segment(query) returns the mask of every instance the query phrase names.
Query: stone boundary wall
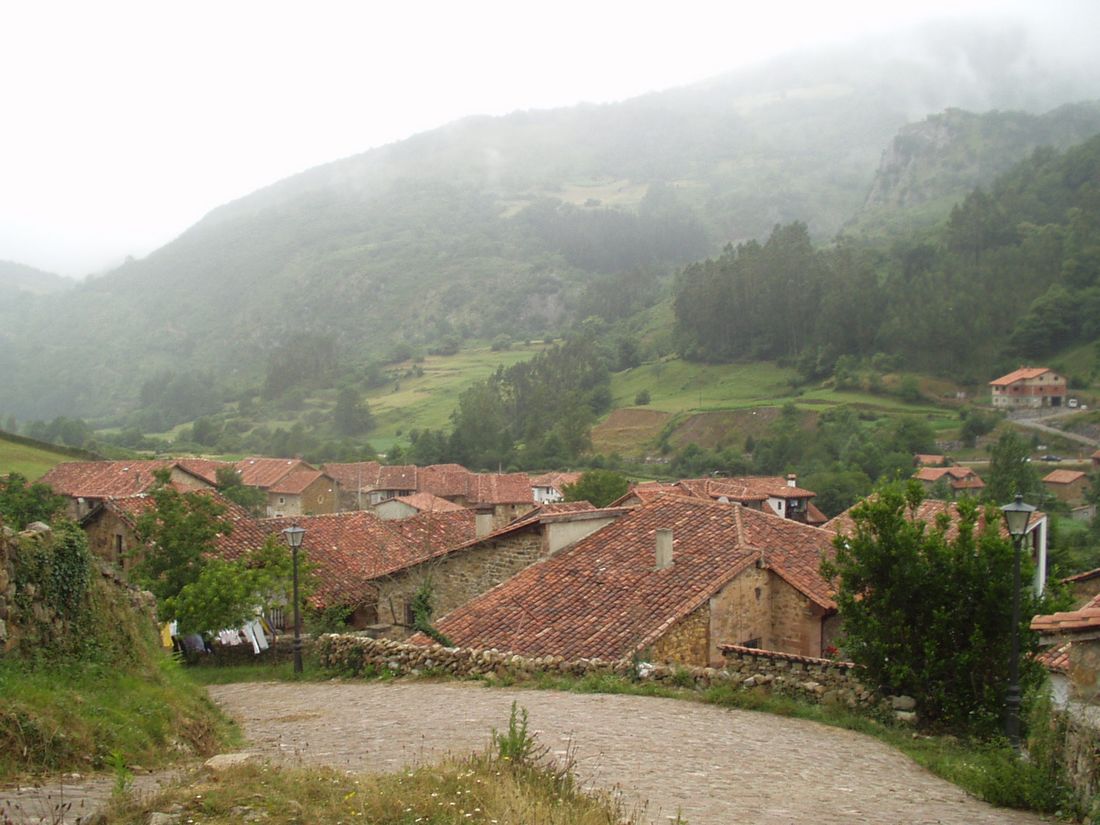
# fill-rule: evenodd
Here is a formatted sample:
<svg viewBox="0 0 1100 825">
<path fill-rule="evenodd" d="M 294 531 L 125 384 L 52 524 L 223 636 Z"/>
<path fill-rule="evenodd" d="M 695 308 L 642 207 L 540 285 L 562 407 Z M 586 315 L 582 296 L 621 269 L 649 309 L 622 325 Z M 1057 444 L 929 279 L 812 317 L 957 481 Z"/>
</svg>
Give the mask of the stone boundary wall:
<svg viewBox="0 0 1100 825">
<path fill-rule="evenodd" d="M 322 667 L 357 675 L 367 671 L 387 671 L 399 675 L 443 673 L 460 678 L 532 678 L 542 674 L 581 677 L 589 675 L 612 675 L 682 687 L 700 689 L 720 685 L 746 689 L 759 688 L 816 703 L 834 703 L 853 708 L 891 707 L 883 698 L 858 682 L 856 665 L 744 648 L 731 648 L 725 669 L 642 663 L 626 659 L 609 660 L 593 659 L 566 660 L 558 656 L 525 657 L 493 649 L 483 650 L 412 644 L 348 634 L 325 634 L 317 640 L 316 651 Z"/>
</svg>

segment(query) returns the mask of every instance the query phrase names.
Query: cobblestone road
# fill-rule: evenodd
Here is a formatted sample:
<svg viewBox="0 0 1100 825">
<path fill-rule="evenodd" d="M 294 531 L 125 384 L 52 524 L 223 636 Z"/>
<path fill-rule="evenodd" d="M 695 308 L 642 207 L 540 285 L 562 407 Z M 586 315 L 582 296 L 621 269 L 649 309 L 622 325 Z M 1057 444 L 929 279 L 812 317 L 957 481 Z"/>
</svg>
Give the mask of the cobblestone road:
<svg viewBox="0 0 1100 825">
<path fill-rule="evenodd" d="M 492 728 L 506 728 L 512 700 L 529 710 L 530 728 L 556 753 L 575 746 L 577 776 L 588 786 L 620 790 L 629 805 L 645 801 L 650 822 L 667 823 L 679 810 L 691 825 L 826 823 L 959 823 L 1037 823 L 1045 820 L 1030 814 L 991 807 L 934 776 L 878 741 L 850 732 L 798 720 L 660 698 L 495 689 L 461 683 L 342 683 L 311 684 L 253 683 L 210 687 L 211 696 L 240 722 L 255 751 L 357 771 L 388 771 L 433 760 L 446 753 L 464 754 L 487 747 Z"/>
</svg>

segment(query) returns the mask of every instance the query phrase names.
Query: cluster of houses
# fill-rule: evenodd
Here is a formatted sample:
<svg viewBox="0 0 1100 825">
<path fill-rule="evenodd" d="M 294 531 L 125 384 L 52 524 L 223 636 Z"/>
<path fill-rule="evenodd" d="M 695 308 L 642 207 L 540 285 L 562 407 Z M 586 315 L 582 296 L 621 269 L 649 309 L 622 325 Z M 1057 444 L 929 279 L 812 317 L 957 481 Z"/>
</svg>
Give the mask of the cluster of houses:
<svg viewBox="0 0 1100 825">
<path fill-rule="evenodd" d="M 226 500 L 228 530 L 218 537 L 216 553 L 227 559 L 241 558 L 293 523 L 305 529 L 303 544 L 317 581 L 310 600 L 317 609 L 342 608 L 351 627 L 379 637 L 402 639 L 415 635 L 414 597 L 429 582 L 437 629 L 459 646 L 493 648 L 534 656 L 551 654 L 575 658 L 647 656 L 650 660 L 695 665 L 721 665 L 723 644 L 815 657 L 832 652 L 840 626 L 831 584 L 820 573 L 821 560 L 832 552 L 834 537 L 852 527 L 847 513 L 829 520 L 813 505 L 814 492 L 798 486 L 796 476 L 686 479 L 673 483 L 641 483 L 607 507 L 561 500 L 561 488 L 577 476 L 473 473 L 457 465 L 392 467 L 370 462 L 314 467 L 297 460 L 250 458 L 233 464 L 243 481 L 267 492 L 267 517 L 256 517 Z M 126 569 L 141 550 L 134 531 L 138 517 L 152 506 L 149 493 L 160 470 L 181 490 L 205 490 L 212 495 L 219 462 L 182 459 L 156 462 L 76 462 L 59 465 L 42 479 L 68 500 L 70 509 L 87 531 L 94 552 Z M 1046 565 L 1046 517 L 1040 513 L 1032 522 L 1026 543 L 1037 564 L 1036 587 L 1042 588 Z M 953 502 L 927 501 L 918 517 L 932 521 L 939 512 L 954 512 Z"/>
</svg>

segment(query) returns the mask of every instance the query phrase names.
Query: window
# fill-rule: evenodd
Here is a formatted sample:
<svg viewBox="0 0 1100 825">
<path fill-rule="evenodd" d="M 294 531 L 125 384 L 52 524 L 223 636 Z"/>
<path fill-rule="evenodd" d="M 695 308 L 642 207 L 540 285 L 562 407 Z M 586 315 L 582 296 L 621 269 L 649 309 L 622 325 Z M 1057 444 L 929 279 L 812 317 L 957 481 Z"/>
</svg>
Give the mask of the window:
<svg viewBox="0 0 1100 825">
<path fill-rule="evenodd" d="M 114 548 L 115 562 L 120 569 L 124 564 L 124 540 L 122 534 L 114 534 Z"/>
<path fill-rule="evenodd" d="M 742 647 L 756 649 L 760 649 L 761 645 L 761 639 L 757 637 L 743 642 L 739 645 Z"/>
<path fill-rule="evenodd" d="M 415 615 L 412 603 L 407 601 L 404 606 L 404 625 L 408 627 L 415 627 Z"/>
<path fill-rule="evenodd" d="M 279 499 L 279 504 L 281 505 L 285 504 L 285 497 L 280 496 Z"/>
</svg>

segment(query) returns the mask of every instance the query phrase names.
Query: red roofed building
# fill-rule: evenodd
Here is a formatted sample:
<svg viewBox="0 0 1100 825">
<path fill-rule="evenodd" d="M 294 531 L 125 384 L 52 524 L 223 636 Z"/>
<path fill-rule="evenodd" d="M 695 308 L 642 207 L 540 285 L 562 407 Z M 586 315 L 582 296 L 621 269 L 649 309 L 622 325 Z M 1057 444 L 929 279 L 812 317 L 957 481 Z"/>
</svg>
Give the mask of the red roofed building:
<svg viewBox="0 0 1100 825">
<path fill-rule="evenodd" d="M 992 390 L 992 405 L 998 408 L 1022 408 L 1061 407 L 1064 403 L 1067 391 L 1066 379 L 1048 368 L 1031 368 L 1021 367 L 1013 372 L 989 382 Z"/>
<path fill-rule="evenodd" d="M 263 490 L 267 495 L 267 513 L 269 517 L 311 515 L 337 512 L 339 505 L 339 484 L 332 476 L 299 459 L 289 459 L 258 457 L 250 457 L 237 462 L 234 467 L 240 475 L 243 484 Z"/>
<path fill-rule="evenodd" d="M 148 492 L 156 483 L 155 473 L 167 469 L 170 483 L 179 490 L 186 491 L 210 488 L 214 485 L 173 460 L 142 460 L 138 461 L 112 461 L 66 462 L 57 465 L 41 478 L 40 482 L 49 485 L 57 494 L 67 498 L 67 516 L 79 520 L 106 499 L 134 496 Z"/>
<path fill-rule="evenodd" d="M 431 494 L 421 492 L 389 499 L 380 503 L 373 508 L 373 512 L 380 518 L 384 520 L 391 520 L 408 518 L 423 512 L 452 512 L 465 510 L 463 506 Z"/>
<path fill-rule="evenodd" d="M 523 655 L 558 655 L 567 658 L 623 658 L 638 654 L 650 660 L 703 665 L 722 663 L 720 643 L 733 643 L 819 657 L 837 627 L 831 589 L 818 571 L 822 555 L 832 552 L 830 533 L 748 507 L 666 495 L 636 507 L 580 541 L 533 565 L 438 621 L 437 628 L 461 647 L 506 649 Z"/>
<path fill-rule="evenodd" d="M 684 479 L 674 483 L 644 482 L 634 486 L 628 493 L 612 504 L 619 505 L 637 504 L 652 500 L 666 492 L 725 503 L 738 503 L 756 510 L 769 511 L 788 519 L 819 526 L 826 522 L 827 518 L 811 501 L 817 494 L 797 486 L 797 477 L 792 474 L 785 477 L 751 476 L 747 477 Z"/>
<path fill-rule="evenodd" d="M 1079 610 L 1036 616 L 1032 619 L 1031 629 L 1039 633 L 1042 644 L 1053 648 L 1040 658 L 1051 673 L 1053 699 L 1062 706 L 1068 701 L 1097 704 L 1100 699 L 1100 596 L 1096 596 Z"/>
<path fill-rule="evenodd" d="M 1088 475 L 1081 471 L 1062 469 L 1057 469 L 1047 474 L 1042 480 L 1045 487 L 1058 499 L 1072 506 L 1082 504 L 1090 484 Z"/>
<path fill-rule="evenodd" d="M 967 495 L 977 496 L 985 486 L 984 482 L 972 468 L 960 466 L 940 467 L 921 466 L 912 477 L 921 482 L 926 491 L 930 491 L 942 480 L 947 486 L 952 496 Z"/>
<path fill-rule="evenodd" d="M 531 477 L 530 482 L 533 500 L 537 504 L 543 504 L 560 502 L 564 500 L 564 486 L 575 484 L 580 480 L 582 473 L 576 472 L 553 472 Z"/>
</svg>

